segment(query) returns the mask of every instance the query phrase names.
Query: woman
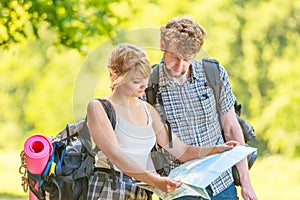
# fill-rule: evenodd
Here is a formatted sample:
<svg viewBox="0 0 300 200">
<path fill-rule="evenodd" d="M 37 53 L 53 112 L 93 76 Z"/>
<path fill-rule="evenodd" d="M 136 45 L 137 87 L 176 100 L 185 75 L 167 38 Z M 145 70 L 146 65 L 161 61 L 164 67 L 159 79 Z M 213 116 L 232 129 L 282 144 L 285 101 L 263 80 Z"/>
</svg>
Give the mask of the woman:
<svg viewBox="0 0 300 200">
<path fill-rule="evenodd" d="M 168 193 L 181 186 L 181 182 L 167 177 L 162 177 L 156 173 L 149 154 L 156 142 L 166 150 L 179 159 L 184 162 L 206 156 L 222 152 L 230 149 L 237 145 L 237 142 L 231 141 L 224 144 L 211 147 L 205 147 L 189 146 L 185 144 L 177 137 L 173 133 L 173 148 L 168 148 L 168 138 L 167 129 L 161 121 L 160 117 L 156 110 L 149 104 L 140 99 L 147 87 L 149 76 L 151 72 L 151 67 L 144 51 L 140 48 L 131 44 L 125 43 L 117 46 L 111 53 L 108 63 L 110 75 L 112 92 L 105 98 L 111 102 L 116 112 L 116 126 L 114 131 L 104 109 L 101 103 L 95 99 L 89 102 L 87 110 L 87 119 L 90 132 L 94 141 L 101 150 L 113 164 L 114 169 L 121 174 L 122 172 L 132 178 L 146 183 Z M 148 198 L 143 194 L 133 198 L 138 199 Z M 102 187 L 98 192 L 103 192 Z M 130 197 L 123 197 L 125 199 Z"/>
</svg>

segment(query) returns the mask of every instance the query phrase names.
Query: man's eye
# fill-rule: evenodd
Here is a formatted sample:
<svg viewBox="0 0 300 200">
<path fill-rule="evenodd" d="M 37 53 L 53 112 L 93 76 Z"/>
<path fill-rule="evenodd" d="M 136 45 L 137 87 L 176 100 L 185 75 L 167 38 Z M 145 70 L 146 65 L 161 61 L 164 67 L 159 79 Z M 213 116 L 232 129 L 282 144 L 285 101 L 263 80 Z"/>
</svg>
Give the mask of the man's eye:
<svg viewBox="0 0 300 200">
<path fill-rule="evenodd" d="M 174 59 L 178 59 L 179 58 L 175 55 L 173 54 L 170 56 Z"/>
</svg>

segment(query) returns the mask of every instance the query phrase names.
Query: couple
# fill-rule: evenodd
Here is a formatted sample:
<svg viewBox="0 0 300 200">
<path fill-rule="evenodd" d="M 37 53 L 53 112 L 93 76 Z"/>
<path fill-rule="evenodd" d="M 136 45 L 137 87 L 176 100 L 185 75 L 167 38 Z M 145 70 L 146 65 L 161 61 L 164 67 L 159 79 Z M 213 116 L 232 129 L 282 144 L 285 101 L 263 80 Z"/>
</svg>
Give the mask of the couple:
<svg viewBox="0 0 300 200">
<path fill-rule="evenodd" d="M 112 91 L 106 98 L 113 106 L 116 112 L 116 126 L 114 130 L 100 101 L 93 100 L 88 104 L 87 113 L 87 121 L 90 132 L 94 141 L 111 162 L 116 172 L 116 179 L 121 179 L 128 183 L 120 187 L 123 191 L 117 194 L 107 185 L 108 181 L 96 181 L 91 184 L 88 199 L 150 199 L 148 192 L 140 188 L 133 188 L 132 182 L 136 180 L 144 182 L 156 187 L 165 192 L 171 192 L 181 186 L 181 182 L 156 174 L 152 161 L 149 154 L 156 142 L 172 155 L 170 170 L 182 162 L 222 152 L 232 148 L 237 145 L 245 145 L 241 129 L 235 117 L 234 106 L 235 98 L 232 93 L 228 77 L 225 69 L 221 67 L 220 75 L 224 81 L 224 85 L 222 89 L 222 107 L 221 127 L 219 123 L 213 93 L 205 84 L 205 77 L 201 62 L 194 60 L 196 54 L 201 50 L 206 33 L 196 22 L 189 18 L 182 17 L 170 20 L 166 25 L 161 28 L 161 39 L 160 47 L 163 52 L 163 58 L 159 65 L 160 74 L 159 83 L 168 120 L 171 124 L 173 135 L 173 148 L 169 148 L 168 129 L 161 121 L 160 113 L 153 107 L 141 99 L 147 87 L 151 69 L 150 64 L 144 51 L 138 46 L 126 43 L 120 44 L 112 50 L 108 62 Z M 212 183 L 207 190 L 212 199 L 238 199 L 230 169 Z M 237 164 L 241 180 L 242 189 L 241 193 L 244 199 L 255 200 L 257 199 L 250 182 L 246 159 Z M 207 91 L 207 99 L 199 100 L 198 89 Z M 98 177 L 110 177 L 104 169 L 98 173 Z M 177 199 L 201 199 L 201 197 L 185 196 Z M 221 132 L 222 128 L 228 142 L 224 143 Z"/>
</svg>

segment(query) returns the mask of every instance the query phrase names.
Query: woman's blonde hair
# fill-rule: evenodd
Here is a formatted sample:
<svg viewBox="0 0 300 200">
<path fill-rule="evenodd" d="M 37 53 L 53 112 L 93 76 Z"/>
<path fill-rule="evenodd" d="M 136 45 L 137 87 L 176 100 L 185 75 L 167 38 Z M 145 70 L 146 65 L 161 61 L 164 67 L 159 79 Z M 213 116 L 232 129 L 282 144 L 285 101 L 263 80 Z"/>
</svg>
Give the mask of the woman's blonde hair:
<svg viewBox="0 0 300 200">
<path fill-rule="evenodd" d="M 111 88 L 114 89 L 117 85 L 122 84 L 125 80 L 127 75 L 130 70 L 137 70 L 141 72 L 145 78 L 149 77 L 151 72 L 151 68 L 150 63 L 147 57 L 145 52 L 139 47 L 135 45 L 128 43 L 122 43 L 118 45 L 112 50 L 112 51 L 109 57 L 108 63 L 108 67 L 110 71 L 111 84 Z"/>
</svg>

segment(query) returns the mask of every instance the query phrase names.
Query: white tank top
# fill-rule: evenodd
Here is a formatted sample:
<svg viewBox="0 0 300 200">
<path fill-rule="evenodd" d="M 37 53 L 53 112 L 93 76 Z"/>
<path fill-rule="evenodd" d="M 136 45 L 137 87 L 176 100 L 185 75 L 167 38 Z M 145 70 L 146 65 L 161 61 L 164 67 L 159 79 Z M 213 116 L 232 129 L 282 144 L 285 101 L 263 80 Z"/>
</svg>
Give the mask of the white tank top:
<svg viewBox="0 0 300 200">
<path fill-rule="evenodd" d="M 147 119 L 148 124 L 145 126 L 139 126 L 135 125 L 116 114 L 116 123 L 115 132 L 120 148 L 122 152 L 133 160 L 141 165 L 145 169 L 147 169 L 147 164 L 151 149 L 155 146 L 156 138 L 155 133 L 152 126 L 152 120 L 147 108 L 145 102 L 143 102 L 144 108 L 146 112 L 148 120 Z M 113 167 L 118 170 L 116 166 Z"/>
</svg>

